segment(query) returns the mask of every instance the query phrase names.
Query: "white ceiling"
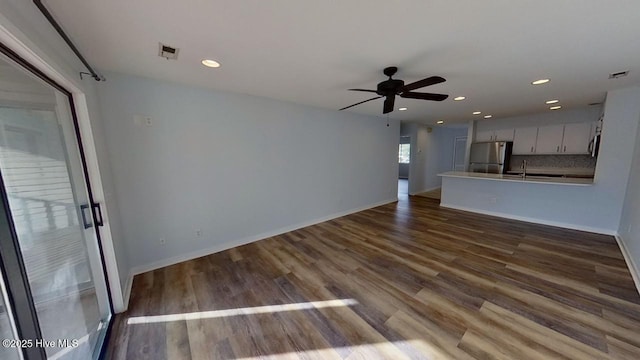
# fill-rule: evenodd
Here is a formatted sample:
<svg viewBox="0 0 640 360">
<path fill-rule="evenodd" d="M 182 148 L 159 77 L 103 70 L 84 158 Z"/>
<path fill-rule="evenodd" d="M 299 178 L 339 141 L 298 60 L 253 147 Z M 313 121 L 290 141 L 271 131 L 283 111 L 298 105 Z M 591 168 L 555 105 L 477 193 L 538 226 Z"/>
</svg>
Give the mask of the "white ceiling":
<svg viewBox="0 0 640 360">
<path fill-rule="evenodd" d="M 350 88 L 375 88 L 377 83 L 386 79 L 382 73 L 384 67 L 394 65 L 400 67 L 396 77 L 408 83 L 433 75 L 443 76 L 448 81 L 420 91 L 451 94 L 443 103 L 399 98 L 395 107 L 407 106 L 409 111 L 393 111 L 391 118 L 432 123 L 443 118 L 448 124 L 477 118 L 470 113 L 476 110 L 502 117 L 548 110 L 544 100 L 558 98 L 565 109 L 602 101 L 607 90 L 640 84 L 640 0 L 454 0 L 347 0 L 343 1 L 257 0 L 157 0 L 61 1 L 43 1 L 92 65 L 100 69 L 172 81 L 220 90 L 266 97 L 325 108 L 336 109 L 370 98 L 372 94 L 346 91 Z M 348 110 L 356 113 L 383 116 L 381 99 Z M 159 42 L 180 48 L 179 60 L 170 61 L 157 56 Z M 207 69 L 199 63 L 204 58 L 215 59 L 223 65 L 218 69 Z M 608 73 L 631 70 L 627 78 L 608 80 Z M 552 80 L 548 85 L 532 86 L 530 81 L 547 77 Z M 460 94 L 468 99 L 457 103 L 451 99 Z"/>
</svg>

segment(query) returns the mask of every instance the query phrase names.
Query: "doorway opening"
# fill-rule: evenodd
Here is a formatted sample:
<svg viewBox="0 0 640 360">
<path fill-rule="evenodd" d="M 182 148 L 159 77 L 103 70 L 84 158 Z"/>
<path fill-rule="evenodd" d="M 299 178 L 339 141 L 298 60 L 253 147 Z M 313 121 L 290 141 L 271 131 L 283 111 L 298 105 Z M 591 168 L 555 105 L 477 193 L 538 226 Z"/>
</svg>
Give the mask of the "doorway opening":
<svg viewBox="0 0 640 360">
<path fill-rule="evenodd" d="M 467 136 L 458 136 L 454 138 L 454 152 L 452 168 L 453 171 L 466 171 L 466 156 Z"/>
<path fill-rule="evenodd" d="M 409 182 L 409 176 L 411 157 L 411 146 L 410 141 L 412 139 L 408 136 L 401 136 L 400 138 L 398 152 L 399 159 L 398 186 L 398 198 L 405 198 L 408 196 Z"/>
</svg>

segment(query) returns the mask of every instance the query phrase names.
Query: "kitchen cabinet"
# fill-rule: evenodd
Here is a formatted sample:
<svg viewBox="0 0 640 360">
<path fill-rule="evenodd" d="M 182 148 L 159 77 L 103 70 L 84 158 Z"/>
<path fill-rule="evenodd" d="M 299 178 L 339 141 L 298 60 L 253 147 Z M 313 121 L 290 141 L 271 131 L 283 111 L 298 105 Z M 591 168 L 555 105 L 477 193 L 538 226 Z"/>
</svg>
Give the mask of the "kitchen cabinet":
<svg viewBox="0 0 640 360">
<path fill-rule="evenodd" d="M 564 124 L 564 134 L 561 152 L 564 154 L 590 154 L 589 145 L 592 138 L 592 123 L 588 122 L 584 123 Z"/>
<path fill-rule="evenodd" d="M 538 135 L 538 127 L 529 127 L 527 128 L 521 128 L 515 129 L 513 142 L 514 141 L 512 153 L 515 155 L 527 155 L 534 154 L 536 150 L 536 143 Z"/>
<path fill-rule="evenodd" d="M 553 125 L 549 126 L 543 126 L 538 128 L 538 133 L 535 152 L 537 154 L 558 154 L 562 153 L 563 145 L 564 125 Z"/>
<path fill-rule="evenodd" d="M 497 141 L 513 141 L 514 139 L 514 129 L 502 129 L 498 130 L 495 130 L 495 136 L 494 140 Z"/>
<path fill-rule="evenodd" d="M 500 129 L 498 130 L 494 130 L 476 131 L 476 142 L 497 141 L 514 141 L 514 129 Z"/>
<path fill-rule="evenodd" d="M 513 141 L 513 147 L 512 154 L 517 155 L 530 155 L 534 154 L 543 155 L 552 155 L 565 154 L 572 155 L 589 154 L 589 146 L 590 142 L 593 137 L 594 127 L 594 123 L 590 122 L 574 123 L 512 129 L 508 129 L 477 131 L 476 136 L 476 142 L 501 141 Z"/>
</svg>

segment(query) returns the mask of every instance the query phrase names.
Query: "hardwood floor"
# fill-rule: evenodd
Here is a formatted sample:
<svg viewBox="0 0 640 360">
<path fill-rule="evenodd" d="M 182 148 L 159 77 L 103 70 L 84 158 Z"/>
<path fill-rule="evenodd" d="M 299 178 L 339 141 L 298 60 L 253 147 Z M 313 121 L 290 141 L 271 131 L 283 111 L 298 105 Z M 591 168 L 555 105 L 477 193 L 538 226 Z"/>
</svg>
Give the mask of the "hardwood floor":
<svg viewBox="0 0 640 360">
<path fill-rule="evenodd" d="M 111 359 L 235 359 L 240 358 L 307 359 L 640 359 L 640 298 L 614 238 L 600 235 L 525 223 L 439 208 L 437 200 L 412 196 L 406 201 L 382 206 L 233 249 L 136 276 L 133 287 L 129 311 L 116 317 L 108 354 Z"/>
</svg>

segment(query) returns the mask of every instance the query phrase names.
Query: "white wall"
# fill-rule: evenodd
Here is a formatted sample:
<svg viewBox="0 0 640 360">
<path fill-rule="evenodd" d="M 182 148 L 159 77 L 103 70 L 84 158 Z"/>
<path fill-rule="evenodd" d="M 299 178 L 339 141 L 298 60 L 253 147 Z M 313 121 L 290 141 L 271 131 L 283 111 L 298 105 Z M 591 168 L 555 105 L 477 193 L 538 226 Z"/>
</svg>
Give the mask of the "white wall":
<svg viewBox="0 0 640 360">
<path fill-rule="evenodd" d="M 442 199 L 442 205 L 474 211 L 573 228 L 613 234 L 618 232 L 629 177 L 640 116 L 640 87 L 612 91 L 608 93 L 605 106 L 602 141 L 596 169 L 594 185 L 585 187 L 478 180 L 446 179 L 446 187 L 450 187 L 451 191 L 444 191 Z"/>
<path fill-rule="evenodd" d="M 115 256 L 107 258 L 110 276 L 119 280 L 119 287 L 112 287 L 116 311 L 124 310 L 122 302 L 123 290 L 128 288 L 127 284 L 129 269 L 126 246 L 121 234 L 118 216 L 118 207 L 103 135 L 103 130 L 95 93 L 95 81 L 90 78 L 80 79 L 78 73 L 87 70 L 80 62 L 31 1 L 17 0 L 0 0 L 0 25 L 10 34 L 1 40 L 6 44 L 11 42 L 24 44 L 29 49 L 28 53 L 20 54 L 28 60 L 38 58 L 50 68 L 42 70 L 49 75 L 52 70 L 63 76 L 65 82 L 72 85 L 77 109 L 83 112 L 80 116 L 81 125 L 85 125 L 82 131 L 86 154 L 88 158 L 95 201 L 104 204 L 105 227 L 100 228 L 106 252 Z M 116 264 L 110 264 L 114 257 Z"/>
<path fill-rule="evenodd" d="M 108 81 L 98 85 L 108 144 L 123 221 L 123 230 L 129 246 L 131 264 L 136 273 L 235 246 L 357 210 L 396 200 L 397 191 L 399 123 L 394 121 L 387 128 L 385 119 L 309 107 L 257 97 L 213 91 L 109 72 Z M 151 116 L 152 126 L 136 125 L 133 118 L 137 115 Z M 202 230 L 202 236 L 196 236 L 196 229 Z M 160 237 L 167 242 L 160 244 Z"/>
<path fill-rule="evenodd" d="M 441 178 L 437 176 L 440 173 L 452 170 L 453 162 L 454 142 L 455 136 L 467 136 L 467 128 L 448 128 L 440 126 L 427 126 L 422 124 L 411 123 L 403 126 L 402 135 L 411 136 L 411 161 L 409 175 L 409 194 L 415 194 L 435 189 L 441 187 Z M 427 131 L 431 127 L 432 131 Z"/>
<path fill-rule="evenodd" d="M 628 184 L 627 185 L 626 194 L 620 224 L 618 231 L 621 244 L 631 268 L 638 288 L 640 289 L 640 126 L 636 137 L 636 141 Z M 640 102 L 640 93 L 637 99 Z M 640 117 L 640 113 L 635 115 Z"/>
</svg>

